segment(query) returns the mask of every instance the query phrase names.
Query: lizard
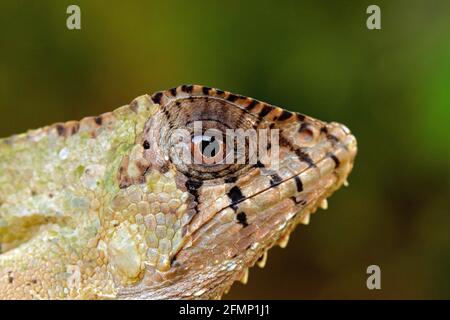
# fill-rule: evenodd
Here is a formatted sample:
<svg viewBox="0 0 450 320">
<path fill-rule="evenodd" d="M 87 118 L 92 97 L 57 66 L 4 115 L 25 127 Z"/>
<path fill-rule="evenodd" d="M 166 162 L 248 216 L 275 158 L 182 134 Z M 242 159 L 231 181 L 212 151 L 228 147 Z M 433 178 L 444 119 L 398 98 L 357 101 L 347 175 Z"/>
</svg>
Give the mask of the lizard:
<svg viewBox="0 0 450 320">
<path fill-rule="evenodd" d="M 357 151 L 356 140 L 347 127 L 335 122 L 326 122 L 244 96 L 200 85 L 182 85 L 171 89 L 137 97 L 130 104 L 99 116 L 55 124 L 0 140 L 0 299 L 220 299 L 236 281 L 247 282 L 249 268 L 256 264 L 263 267 L 266 262 L 268 250 L 275 245 L 285 247 L 292 231 L 299 223 L 308 224 L 310 217 L 319 207 L 326 209 L 328 196 L 347 182 Z M 265 146 L 267 154 L 277 154 L 276 166 L 262 158 L 250 164 L 249 152 L 244 149 L 241 163 L 224 163 L 225 156 L 237 153 L 237 148 L 223 144 L 214 143 L 217 153 L 201 154 L 214 142 L 205 131 L 196 132 L 192 126 L 196 121 L 225 135 L 228 129 L 276 130 L 278 135 L 268 137 Z M 218 162 L 186 162 L 180 152 L 206 159 L 219 156 Z M 181 129 L 188 133 L 188 139 L 173 139 L 174 132 Z M 250 139 L 244 139 L 247 148 Z"/>
</svg>

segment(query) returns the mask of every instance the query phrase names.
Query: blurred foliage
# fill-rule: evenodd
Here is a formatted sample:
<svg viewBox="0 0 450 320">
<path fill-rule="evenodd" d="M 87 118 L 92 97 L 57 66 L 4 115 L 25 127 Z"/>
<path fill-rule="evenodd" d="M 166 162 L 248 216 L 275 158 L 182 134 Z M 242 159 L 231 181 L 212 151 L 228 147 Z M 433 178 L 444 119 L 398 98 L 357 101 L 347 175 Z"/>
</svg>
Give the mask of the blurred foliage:
<svg viewBox="0 0 450 320">
<path fill-rule="evenodd" d="M 235 285 L 227 298 L 450 298 L 449 137 L 450 100 L 450 1 L 376 1 L 382 12 L 382 30 L 371 31 L 366 28 L 366 9 L 373 1 L 208 1 L 117 1 L 5 0 L 0 3 L 0 136 L 6 136 L 55 122 L 76 119 L 105 112 L 127 103 L 137 96 L 185 83 L 205 84 L 260 99 L 325 120 L 345 123 L 358 138 L 359 152 L 349 187 L 339 191 L 331 198 L 329 210 L 313 216 L 310 227 L 299 226 L 286 249 L 271 249 L 266 269 L 251 269 L 249 285 Z M 381 265 L 382 273 L 382 291 L 369 291 L 366 287 L 366 267 L 371 264 Z M 69 4 L 79 4 L 82 12 L 82 31 L 69 31 L 66 27 L 66 9 Z"/>
</svg>

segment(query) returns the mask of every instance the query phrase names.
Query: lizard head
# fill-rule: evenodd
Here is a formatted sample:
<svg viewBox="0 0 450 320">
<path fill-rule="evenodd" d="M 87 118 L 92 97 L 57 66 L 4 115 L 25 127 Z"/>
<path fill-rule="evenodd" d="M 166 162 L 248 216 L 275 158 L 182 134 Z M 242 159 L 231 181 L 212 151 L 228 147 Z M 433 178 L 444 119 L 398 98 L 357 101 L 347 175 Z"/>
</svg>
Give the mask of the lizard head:
<svg viewBox="0 0 450 320">
<path fill-rule="evenodd" d="M 154 94 L 151 99 L 157 107 L 137 138 L 136 146 L 123 163 L 119 180 L 127 199 L 139 198 L 134 204 L 135 223 L 141 225 L 141 251 L 144 268 L 135 268 L 127 255 L 120 257 L 120 242 L 126 232 L 116 231 L 109 241 L 110 250 L 113 265 L 121 273 L 135 270 L 141 281 L 122 290 L 123 298 L 128 296 L 178 298 L 218 298 L 237 280 L 246 281 L 248 269 L 256 263 L 263 266 L 269 249 L 276 244 L 286 246 L 289 235 L 297 224 L 309 222 L 310 215 L 319 207 L 326 208 L 326 198 L 347 181 L 356 153 L 356 139 L 345 126 L 337 123 L 328 123 L 297 113 L 292 112 L 249 98 L 216 89 L 196 86 L 182 86 Z"/>
<path fill-rule="evenodd" d="M 326 198 L 344 184 L 352 168 L 356 150 L 356 141 L 347 128 L 341 124 L 324 122 L 252 99 L 211 88 L 187 85 L 136 98 L 131 104 L 102 115 L 50 126 L 0 140 L 0 298 L 219 298 L 237 280 L 246 281 L 249 267 L 264 264 L 268 250 L 276 244 L 285 246 L 290 233 L 298 223 L 308 223 L 310 214 L 320 207 L 326 207 Z"/>
</svg>

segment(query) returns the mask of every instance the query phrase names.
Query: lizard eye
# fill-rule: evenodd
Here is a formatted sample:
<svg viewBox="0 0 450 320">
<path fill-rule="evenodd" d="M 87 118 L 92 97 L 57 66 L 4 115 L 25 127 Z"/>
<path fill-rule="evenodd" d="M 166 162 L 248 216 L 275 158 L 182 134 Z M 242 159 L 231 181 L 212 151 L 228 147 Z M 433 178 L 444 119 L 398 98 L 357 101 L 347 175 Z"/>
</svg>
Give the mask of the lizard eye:
<svg viewBox="0 0 450 320">
<path fill-rule="evenodd" d="M 156 142 L 158 148 L 154 147 L 146 149 L 146 153 L 161 164 L 165 161 L 170 161 L 179 172 L 190 178 L 198 180 L 212 180 L 239 174 L 252 167 L 249 161 L 250 150 L 249 145 L 250 138 L 236 131 L 255 130 L 257 119 L 246 111 L 222 99 L 209 97 L 189 97 L 170 101 L 161 112 L 154 115 L 148 124 L 153 133 L 147 140 Z"/>
<path fill-rule="evenodd" d="M 190 141 L 181 142 L 181 150 L 186 147 L 190 156 L 186 157 L 179 156 L 180 152 L 174 152 L 171 157 L 178 165 L 179 170 L 187 172 L 189 175 L 204 179 L 209 179 L 222 176 L 237 166 L 233 165 L 233 157 L 235 153 L 235 149 L 233 145 L 229 145 L 231 139 L 226 133 L 227 127 L 215 121 L 208 120 L 200 122 L 208 129 L 198 132 L 189 125 L 186 128 L 191 132 Z"/>
</svg>

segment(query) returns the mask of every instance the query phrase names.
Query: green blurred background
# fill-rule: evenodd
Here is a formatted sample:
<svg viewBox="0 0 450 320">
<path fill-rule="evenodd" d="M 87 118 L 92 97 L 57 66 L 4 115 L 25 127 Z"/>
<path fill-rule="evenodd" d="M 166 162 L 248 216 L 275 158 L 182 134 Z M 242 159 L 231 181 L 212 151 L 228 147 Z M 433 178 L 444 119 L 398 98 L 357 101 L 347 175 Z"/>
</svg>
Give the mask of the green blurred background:
<svg viewBox="0 0 450 320">
<path fill-rule="evenodd" d="M 342 298 L 450 298 L 450 147 L 450 1 L 445 1 L 226 1 L 48 1 L 3 0 L 0 5 L 0 136 L 6 136 L 55 122 L 76 119 L 109 111 L 132 100 L 136 96 L 186 83 L 205 84 L 260 99 L 328 121 L 338 121 L 347 125 L 358 139 L 359 153 L 350 180 L 350 187 L 338 191 L 329 201 L 329 209 L 313 216 L 310 226 L 299 226 L 286 249 L 275 248 L 270 251 L 266 269 L 252 268 L 248 285 L 236 284 L 225 298 L 284 298 L 291 299 Z M 66 9 L 69 4 L 78 4 L 81 8 L 82 31 L 69 31 L 66 27 Z M 366 267 L 372 264 L 380 265 L 382 273 L 382 289 L 371 291 L 366 288 Z M 382 31 L 366 29 L 366 7 L 374 3 L 381 7 Z"/>
</svg>

